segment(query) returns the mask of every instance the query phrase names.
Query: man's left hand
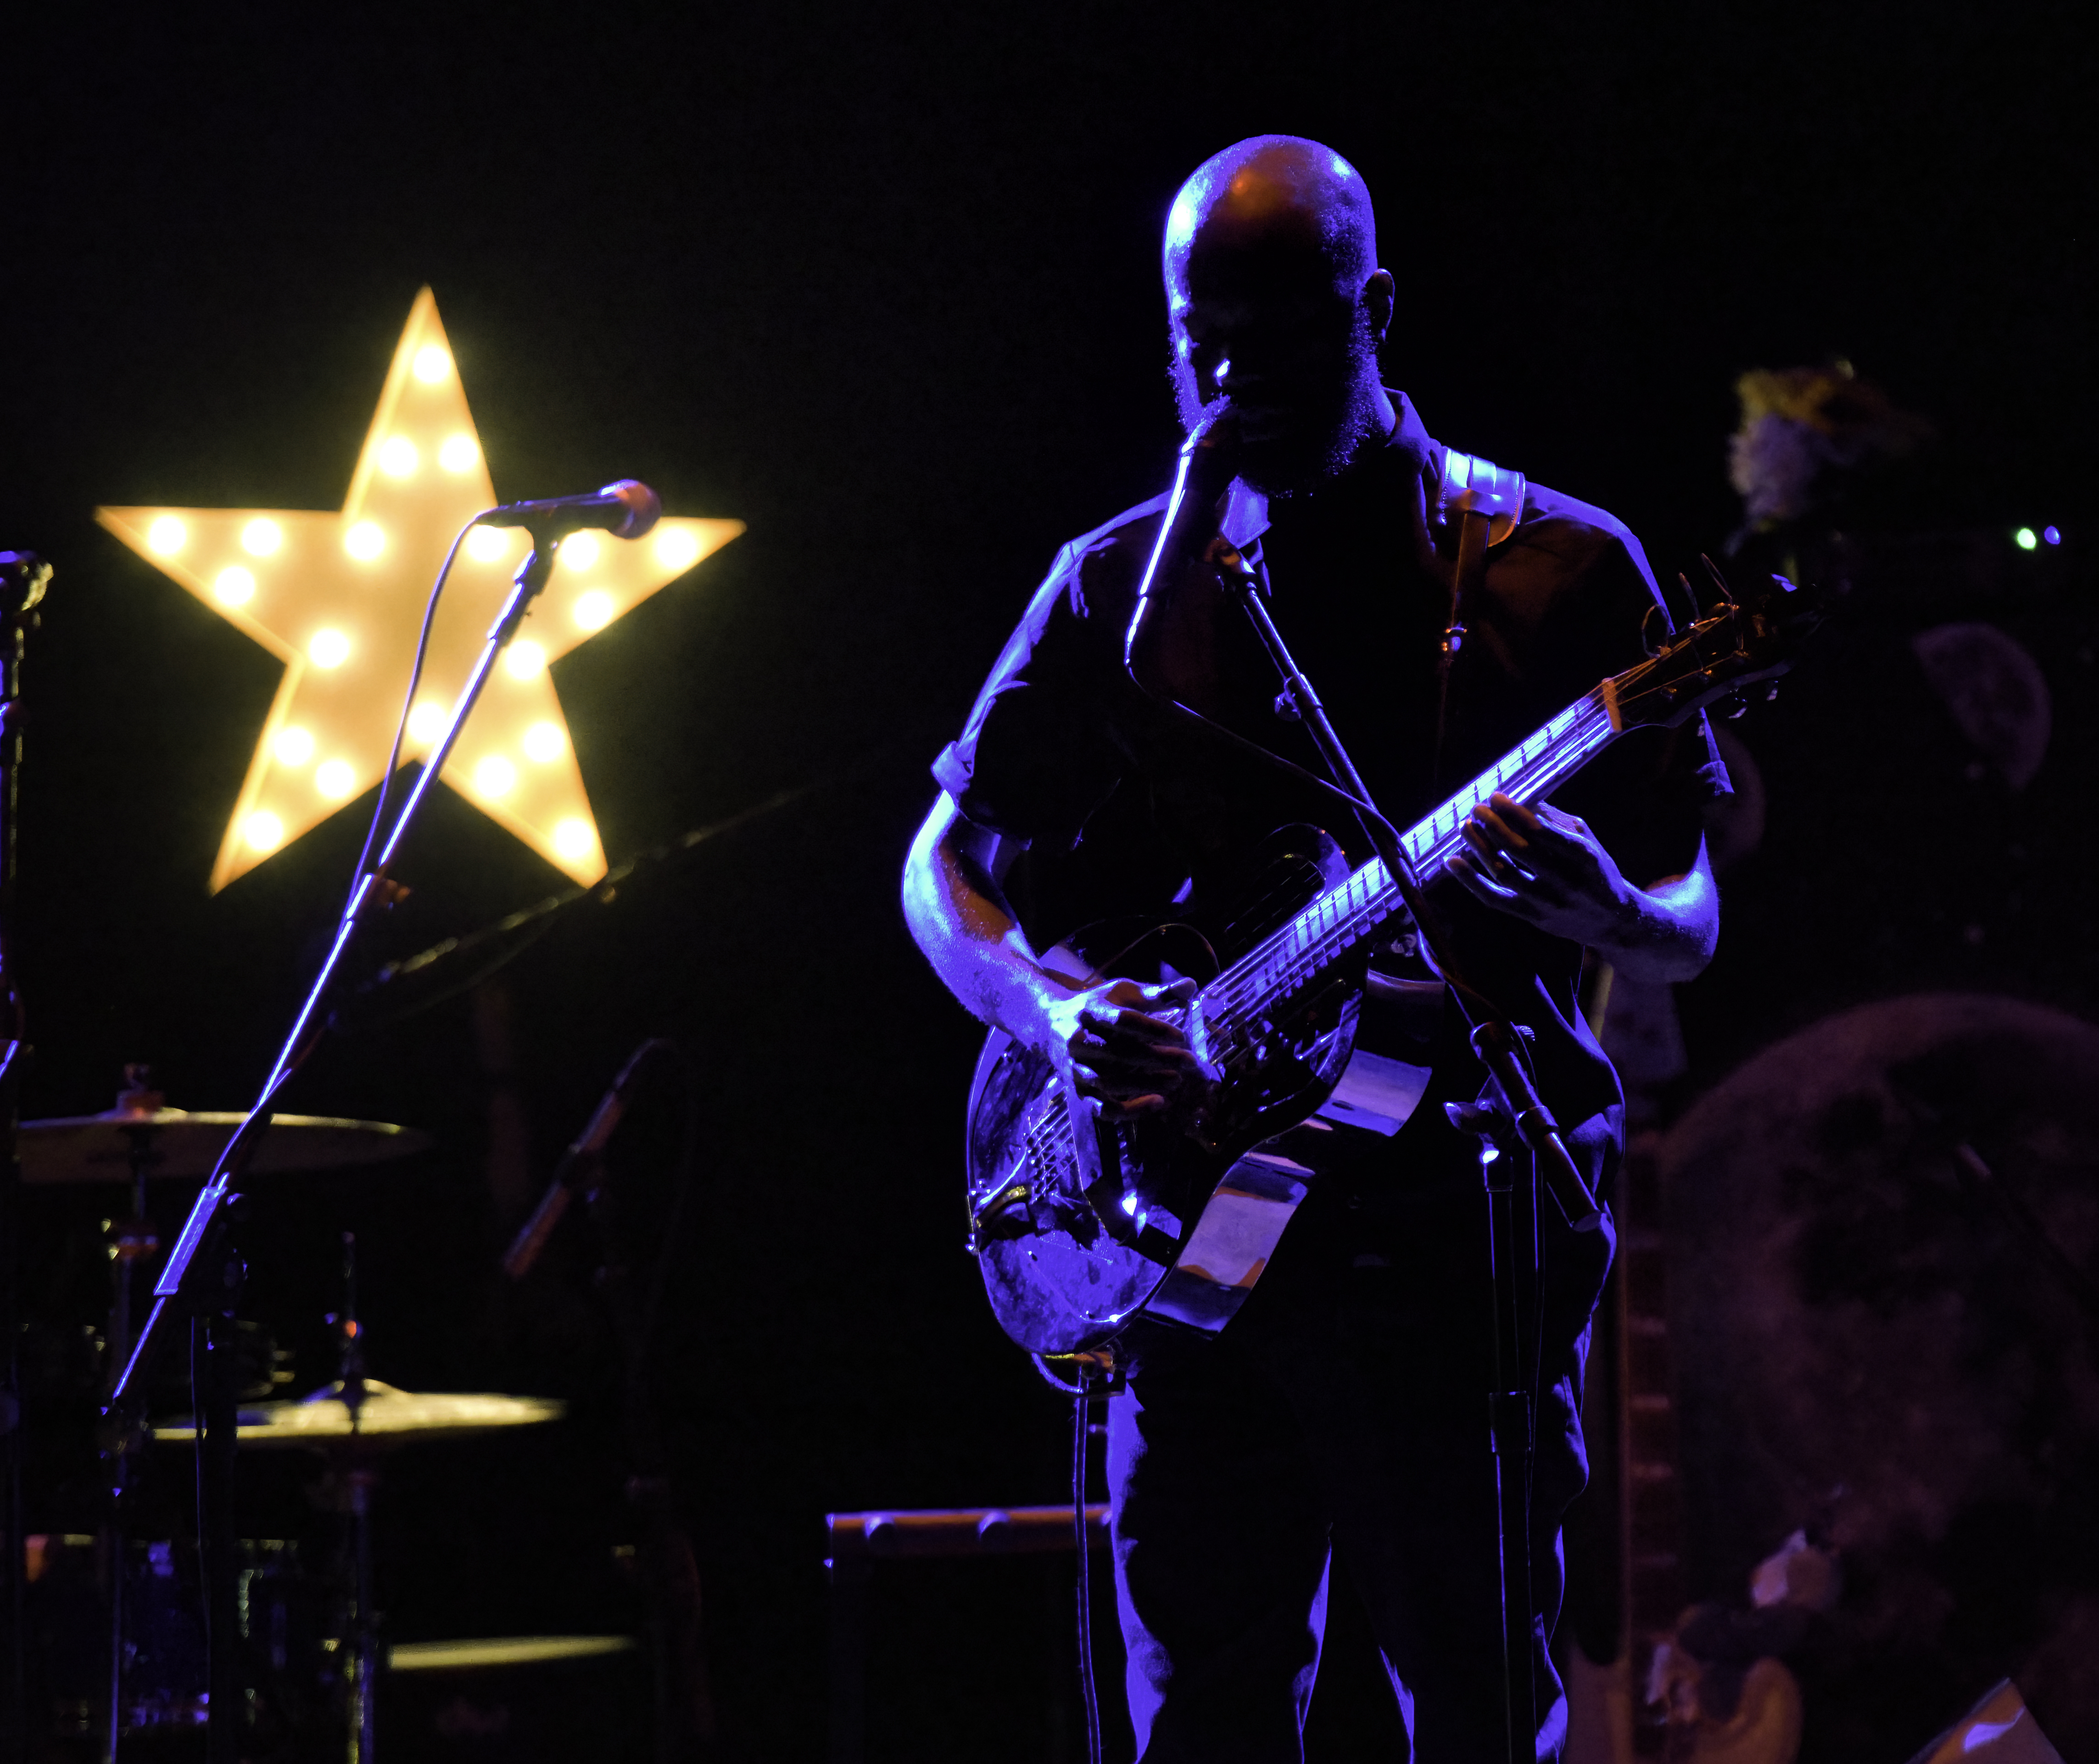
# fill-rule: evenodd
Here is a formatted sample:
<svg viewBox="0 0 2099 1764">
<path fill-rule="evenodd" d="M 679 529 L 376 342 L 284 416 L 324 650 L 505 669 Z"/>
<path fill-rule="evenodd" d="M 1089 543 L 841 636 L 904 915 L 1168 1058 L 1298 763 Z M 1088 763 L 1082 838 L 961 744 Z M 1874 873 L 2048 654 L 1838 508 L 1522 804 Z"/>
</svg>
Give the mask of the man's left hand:
<svg viewBox="0 0 2099 1764">
<path fill-rule="evenodd" d="M 1448 873 L 1480 900 L 1551 933 L 1588 947 L 1609 949 L 1624 940 L 1630 924 L 1641 917 L 1638 895 L 1585 822 L 1545 804 L 1530 809 L 1499 792 L 1476 808 L 1462 829 L 1468 851 L 1445 860 Z"/>
</svg>

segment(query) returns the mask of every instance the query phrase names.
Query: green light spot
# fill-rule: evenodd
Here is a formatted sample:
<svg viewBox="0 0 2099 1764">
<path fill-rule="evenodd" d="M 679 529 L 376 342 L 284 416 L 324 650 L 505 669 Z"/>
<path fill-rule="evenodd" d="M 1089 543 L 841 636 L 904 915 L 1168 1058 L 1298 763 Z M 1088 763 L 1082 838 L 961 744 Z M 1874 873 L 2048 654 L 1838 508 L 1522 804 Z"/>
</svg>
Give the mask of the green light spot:
<svg viewBox="0 0 2099 1764">
<path fill-rule="evenodd" d="M 2016 543 L 2022 550 L 2032 551 L 2036 548 L 2039 542 L 2037 534 L 2031 527 L 2022 527 L 2017 530 L 2013 536 Z"/>
</svg>

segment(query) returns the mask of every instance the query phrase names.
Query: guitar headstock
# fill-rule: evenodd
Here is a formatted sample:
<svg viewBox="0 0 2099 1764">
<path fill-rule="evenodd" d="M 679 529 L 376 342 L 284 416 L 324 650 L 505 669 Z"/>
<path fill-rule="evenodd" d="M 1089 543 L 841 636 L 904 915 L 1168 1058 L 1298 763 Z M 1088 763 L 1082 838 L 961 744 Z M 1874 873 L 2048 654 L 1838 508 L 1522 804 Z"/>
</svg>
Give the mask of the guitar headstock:
<svg viewBox="0 0 2099 1764">
<path fill-rule="evenodd" d="M 1674 726 L 1697 711 L 1755 684 L 1774 680 L 1789 668 L 1802 643 L 1821 622 L 1824 609 L 1820 592 L 1771 575 L 1758 591 L 1736 596 L 1715 573 L 1723 597 L 1694 622 L 1656 648 L 1650 658 L 1604 683 L 1604 694 L 1617 727 Z"/>
</svg>

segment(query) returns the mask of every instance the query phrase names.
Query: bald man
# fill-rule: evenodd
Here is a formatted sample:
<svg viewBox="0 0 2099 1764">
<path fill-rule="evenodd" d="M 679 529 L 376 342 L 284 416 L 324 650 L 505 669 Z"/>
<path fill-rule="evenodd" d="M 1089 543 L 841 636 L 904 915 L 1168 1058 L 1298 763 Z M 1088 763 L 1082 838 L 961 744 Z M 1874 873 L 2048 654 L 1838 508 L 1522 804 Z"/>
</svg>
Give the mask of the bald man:
<svg viewBox="0 0 2099 1764">
<path fill-rule="evenodd" d="M 1504 1756 L 1494 1510 L 1483 1395 L 1489 1388 L 1486 1215 L 1476 1141 L 1452 1128 L 1441 1104 L 1472 1100 L 1483 1084 L 1454 1008 L 1432 1036 L 1428 1091 L 1398 1132 L 1336 1128 L 1331 1156 L 1253 1293 L 1217 1338 L 1149 1344 L 1111 1410 L 1109 1474 L 1130 1713 L 1146 1764 L 1281 1764 L 1300 1758 L 1335 1555 L 1365 1603 L 1397 1698 L 1410 1758 L 1461 1764 Z M 1378 369 L 1396 298 L 1360 174 L 1318 143 L 1273 135 L 1239 143 L 1199 167 L 1172 205 L 1163 250 L 1173 385 L 1186 426 L 1229 408 L 1239 437 L 1221 528 L 1256 563 L 1270 606 L 1388 819 L 1404 828 L 1607 675 L 1636 662 L 1654 584 L 1637 541 L 1608 513 L 1533 485 L 1515 530 L 1492 548 L 1442 705 L 1437 658 L 1451 604 L 1457 535 L 1444 511 L 1446 453 Z M 1082 987 L 1045 969 L 1036 952 L 1078 924 L 1151 905 L 1221 898 L 1237 864 L 1275 825 L 1314 821 L 1366 861 L 1358 831 L 1300 785 L 1189 728 L 1128 679 L 1121 643 L 1166 499 L 1136 507 L 1065 546 L 935 773 L 942 791 L 907 860 L 904 910 L 921 948 L 965 1006 L 1045 1057 L 1060 1053 L 1110 1112 L 1172 1111 L 1202 1084 L 1164 988 L 1119 974 Z M 1545 805 L 1495 799 L 1467 829 L 1472 852 L 1436 879 L 1463 965 L 1534 1032 L 1539 1084 L 1600 1194 L 1608 1194 L 1621 1142 L 1622 1093 L 1575 1001 L 1584 952 L 1652 980 L 1689 979 L 1710 959 L 1718 927 L 1701 815 L 1727 785 L 1703 721 L 1626 737 Z M 1559 1523 L 1586 1475 L 1578 1411 L 1589 1321 L 1611 1254 L 1610 1233 L 1569 1231 L 1547 1207 L 1533 1527 L 1540 1759 L 1559 1755 L 1566 1713 L 1547 1648 L 1560 1603 Z M 1160 669 L 1183 702 L 1309 768 L 1319 766 L 1242 610 L 1199 570 L 1173 584 Z"/>
</svg>

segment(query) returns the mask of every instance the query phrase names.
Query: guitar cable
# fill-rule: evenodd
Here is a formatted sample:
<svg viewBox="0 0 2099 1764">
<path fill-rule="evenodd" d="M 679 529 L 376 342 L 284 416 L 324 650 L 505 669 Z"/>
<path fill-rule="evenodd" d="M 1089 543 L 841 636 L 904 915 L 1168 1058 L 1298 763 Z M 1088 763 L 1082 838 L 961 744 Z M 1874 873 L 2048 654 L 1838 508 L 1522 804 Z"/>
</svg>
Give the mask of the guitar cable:
<svg viewBox="0 0 2099 1764">
<path fill-rule="evenodd" d="M 1074 1402 L 1072 1492 L 1074 1536 L 1077 1553 L 1076 1630 L 1077 1656 L 1089 1764 L 1103 1764 L 1102 1728 L 1092 1642 L 1090 1553 L 1086 1502 L 1094 1380 L 1091 1369 L 1080 1366 Z"/>
</svg>

